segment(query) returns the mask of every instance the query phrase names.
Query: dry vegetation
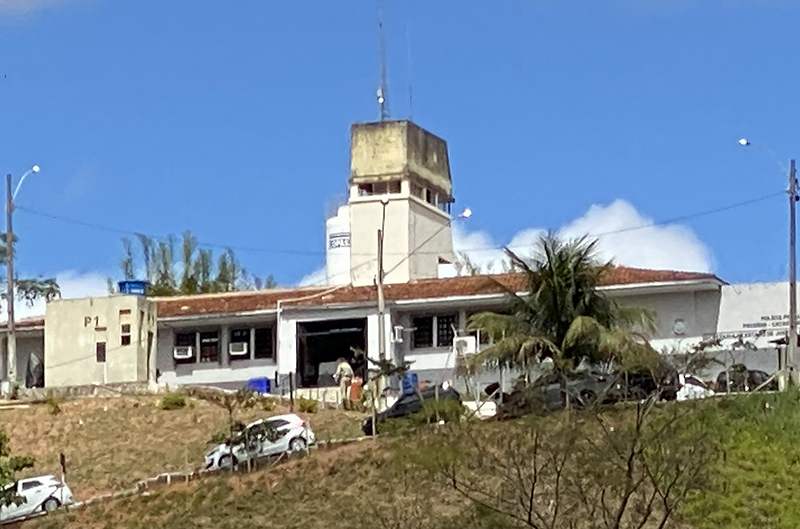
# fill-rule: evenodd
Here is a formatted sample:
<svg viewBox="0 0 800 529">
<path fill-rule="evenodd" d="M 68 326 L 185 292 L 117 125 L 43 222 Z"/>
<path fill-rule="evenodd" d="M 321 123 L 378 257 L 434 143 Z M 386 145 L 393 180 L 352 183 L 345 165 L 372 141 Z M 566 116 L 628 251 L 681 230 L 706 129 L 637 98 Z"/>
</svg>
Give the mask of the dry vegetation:
<svg viewBox="0 0 800 529">
<path fill-rule="evenodd" d="M 442 521 L 456 519 L 469 505 L 447 488 L 429 481 L 424 472 L 400 472 L 404 479 L 398 480 L 398 470 L 393 463 L 394 450 L 386 448 L 386 442 L 367 441 L 329 450 L 319 449 L 309 457 L 248 475 L 217 477 L 187 485 L 177 485 L 145 497 L 133 497 L 68 513 L 30 521 L 24 526 L 45 529 L 107 529 L 168 527 L 172 529 L 207 528 L 279 528 L 326 529 L 333 527 L 360 527 L 409 529 L 442 527 Z"/>
<path fill-rule="evenodd" d="M 130 487 L 137 481 L 163 472 L 193 470 L 202 464 L 202 457 L 212 435 L 227 428 L 227 412 L 206 402 L 189 399 L 186 408 L 166 411 L 159 408 L 159 398 L 154 396 L 81 399 L 59 403 L 60 412 L 55 414 L 48 404 L 33 405 L 26 409 L 0 409 L 0 424 L 10 437 L 12 448 L 17 454 L 35 456 L 36 465 L 28 474 L 59 474 L 59 452 L 65 453 L 68 467 L 68 482 L 79 500 L 95 494 Z M 319 440 L 357 436 L 362 414 L 330 410 L 321 410 L 314 415 L 302 414 L 310 422 Z M 288 408 L 280 407 L 270 412 L 253 409 L 240 412 L 236 417 L 244 422 L 271 415 L 289 412 Z"/>
</svg>

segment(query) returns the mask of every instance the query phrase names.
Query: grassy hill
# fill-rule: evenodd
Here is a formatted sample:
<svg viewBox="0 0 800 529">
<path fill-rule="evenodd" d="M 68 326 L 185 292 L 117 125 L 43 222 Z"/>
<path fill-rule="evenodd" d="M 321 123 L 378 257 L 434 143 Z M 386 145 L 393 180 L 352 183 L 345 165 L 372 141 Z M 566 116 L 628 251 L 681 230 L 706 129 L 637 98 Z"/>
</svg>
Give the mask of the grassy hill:
<svg viewBox="0 0 800 529">
<path fill-rule="evenodd" d="M 227 428 L 227 412 L 204 401 L 190 399 L 186 408 L 167 411 L 159 408 L 160 397 L 155 396 L 73 399 L 59 404 L 60 413 L 52 414 L 52 406 L 41 404 L 22 409 L 0 409 L 0 423 L 10 437 L 12 449 L 18 454 L 35 456 L 37 465 L 28 474 L 59 474 L 59 452 L 65 453 L 68 469 L 67 480 L 79 500 L 87 498 L 99 492 L 113 491 L 132 486 L 137 481 L 163 472 L 192 470 L 202 465 L 202 458 L 212 435 Z M 359 427 L 363 414 L 333 410 L 321 410 L 314 415 L 300 414 L 309 421 L 319 440 L 360 435 Z M 268 412 L 252 409 L 243 412 L 236 417 L 244 422 L 288 411 L 285 407 Z"/>
<path fill-rule="evenodd" d="M 226 475 L 156 491 L 145 497 L 132 497 L 27 522 L 24 527 L 48 529 L 220 528 L 315 528 L 345 527 L 445 529 L 525 527 L 525 523 L 491 512 L 498 503 L 488 500 L 480 507 L 453 489 L 444 474 L 430 471 L 426 461 L 459 465 L 460 477 L 470 474 L 491 493 L 501 491 L 511 511 L 519 508 L 509 469 L 527 472 L 542 458 L 538 469 L 544 498 L 552 498 L 553 464 L 570 442 L 580 447 L 588 443 L 598 448 L 596 455 L 579 454 L 573 476 L 593 484 L 618 471 L 601 458 L 624 445 L 625 437 L 610 437 L 611 445 L 603 445 L 602 432 L 617 432 L 636 422 L 633 410 L 614 410 L 576 416 L 581 435 L 574 437 L 575 430 L 557 431 L 566 423 L 564 414 L 510 423 L 495 423 L 479 426 L 478 434 L 467 438 L 459 427 L 405 434 L 314 452 L 308 457 L 247 475 Z M 674 437 L 674 442 L 663 444 L 649 436 L 644 452 L 659 452 L 670 447 L 671 452 L 655 454 L 656 460 L 683 470 L 692 464 L 704 465 L 704 472 L 686 474 L 690 493 L 675 504 L 676 515 L 668 527 L 703 529 L 800 528 L 800 392 L 776 395 L 751 395 L 693 405 L 677 404 L 666 406 L 658 413 L 675 415 L 675 430 L 653 429 L 654 434 Z M 111 460 L 89 464 L 86 457 L 88 474 L 110 483 L 121 479 L 118 473 L 135 472 L 136 457 L 127 457 L 125 464 Z M 119 413 L 107 422 L 121 427 L 133 417 L 150 427 L 136 430 L 148 434 L 171 413 L 155 409 L 154 403 L 144 415 Z M 199 407 L 179 412 L 191 426 L 195 412 L 224 424 L 224 415 Z M 117 447 L 138 454 L 146 452 L 134 436 Z M 445 452 L 437 442 L 445 437 L 461 443 L 456 451 Z M 178 451 L 158 457 L 180 468 L 183 455 Z M 713 452 L 702 452 L 702 443 L 713 443 Z M 607 487 L 608 494 L 619 494 L 619 487 Z M 328 429 L 320 414 L 318 430 Z M 204 434 L 195 436 L 199 448 Z M 575 509 L 585 508 L 579 502 L 570 506 Z M 519 465 L 501 468 L 498 463 Z M 42 416 L 41 421 L 58 419 Z M 538 450 L 532 458 L 531 446 Z"/>
</svg>

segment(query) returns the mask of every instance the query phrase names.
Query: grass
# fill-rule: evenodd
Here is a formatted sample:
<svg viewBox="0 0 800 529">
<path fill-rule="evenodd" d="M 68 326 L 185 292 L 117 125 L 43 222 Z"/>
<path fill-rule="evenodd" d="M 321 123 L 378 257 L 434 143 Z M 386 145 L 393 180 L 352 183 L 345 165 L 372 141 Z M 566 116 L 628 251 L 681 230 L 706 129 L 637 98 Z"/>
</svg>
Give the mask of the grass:
<svg viewBox="0 0 800 529">
<path fill-rule="evenodd" d="M 133 497 L 25 523 L 35 529 L 142 529 L 152 527 L 242 529 L 251 527 L 319 529 L 339 526 L 444 529 L 456 527 L 509 527 L 503 518 L 475 524 L 475 510 L 467 501 L 420 469 L 409 468 L 404 454 L 419 453 L 414 434 L 381 438 L 334 449 L 314 451 L 310 457 L 247 475 L 233 476 L 226 475 L 156 491 L 146 497 Z M 702 418 L 718 438 L 723 455 L 713 462 L 712 483 L 705 491 L 691 495 L 681 507 L 678 527 L 698 529 L 749 529 L 753 527 L 792 529 L 800 526 L 800 481 L 800 392 L 780 394 L 752 395 L 709 401 L 685 416 L 687 423 Z M 64 402 L 58 415 L 50 415 L 45 406 L 36 409 L 24 427 L 30 431 L 23 436 L 9 428 L 15 446 L 29 447 L 33 455 L 56 464 L 58 451 L 35 444 L 37 437 L 64 439 L 80 453 L 73 456 L 75 470 L 69 479 L 87 490 L 98 482 L 110 484 L 154 473 L 143 469 L 139 460 L 147 453 L 164 465 L 180 469 L 187 449 L 198 458 L 211 431 L 225 426 L 224 412 L 193 401 L 186 409 L 166 412 L 157 409 L 158 400 L 110 399 L 106 401 Z M 321 436 L 346 428 L 356 429 L 361 415 L 321 410 L 310 418 Z M 128 433 L 118 433 L 115 448 L 102 451 L 99 439 L 113 439 L 115 430 L 127 425 Z M 487 429 L 501 435 L 506 423 L 485 424 Z M 629 416 L 623 409 L 608 415 L 623 421 Z M 18 410 L 21 421 L 29 410 Z M 84 421 L 78 428 L 74 424 L 77 417 Z M 165 451 L 154 450 L 160 441 Z M 176 418 L 168 427 L 166 418 Z"/>
<path fill-rule="evenodd" d="M 439 522 L 456 518 L 468 506 L 444 488 L 429 484 L 429 489 L 416 475 L 402 483 L 388 477 L 394 470 L 387 467 L 392 449 L 387 449 L 386 441 L 371 440 L 328 451 L 321 449 L 309 457 L 264 471 L 238 477 L 222 476 L 187 485 L 177 485 L 145 497 L 133 497 L 64 514 L 60 514 L 28 522 L 25 526 L 41 529 L 106 529 L 168 527 L 172 529 L 206 528 L 225 529 L 270 528 L 328 529 L 332 527 L 435 528 L 442 527 Z"/>
<path fill-rule="evenodd" d="M 70 400 L 58 403 L 59 412 L 54 414 L 49 404 L 34 405 L 26 409 L 0 409 L 0 424 L 8 433 L 14 454 L 35 456 L 37 465 L 27 473 L 31 475 L 51 474 L 60 475 L 59 452 L 65 453 L 68 473 L 67 481 L 79 500 L 104 492 L 130 487 L 137 481 L 163 472 L 193 470 L 200 466 L 209 440 L 217 432 L 227 428 L 227 412 L 206 402 L 187 399 L 186 407 L 167 411 L 160 409 L 161 398 L 157 396 L 142 396 Z M 333 410 L 321 410 L 313 415 L 298 413 L 309 421 L 319 441 L 360 435 L 360 424 L 363 414 Z M 271 412 L 247 409 L 236 417 L 244 422 L 290 411 L 285 407 L 279 407 Z"/>
</svg>

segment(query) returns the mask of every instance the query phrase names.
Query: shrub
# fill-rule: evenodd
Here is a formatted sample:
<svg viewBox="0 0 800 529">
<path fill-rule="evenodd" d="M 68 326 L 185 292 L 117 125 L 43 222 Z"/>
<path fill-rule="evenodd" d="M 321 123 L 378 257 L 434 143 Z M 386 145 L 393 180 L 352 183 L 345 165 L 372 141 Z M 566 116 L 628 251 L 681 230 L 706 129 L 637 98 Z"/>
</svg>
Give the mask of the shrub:
<svg viewBox="0 0 800 529">
<path fill-rule="evenodd" d="M 186 397 L 183 393 L 179 392 L 173 392 L 165 394 L 162 399 L 159 406 L 161 410 L 173 410 L 182 409 L 186 407 Z"/>
<path fill-rule="evenodd" d="M 51 395 L 49 395 L 46 400 L 45 403 L 48 409 L 48 412 L 52 415 L 58 415 L 62 411 L 60 407 L 59 400 Z"/>
<path fill-rule="evenodd" d="M 298 408 L 300 412 L 309 413 L 316 413 L 318 410 L 318 404 L 319 406 L 318 400 L 302 397 L 297 400 Z"/>
<path fill-rule="evenodd" d="M 266 411 L 273 411 L 277 407 L 277 403 L 276 399 L 270 398 L 261 398 L 260 401 L 261 410 Z"/>
</svg>

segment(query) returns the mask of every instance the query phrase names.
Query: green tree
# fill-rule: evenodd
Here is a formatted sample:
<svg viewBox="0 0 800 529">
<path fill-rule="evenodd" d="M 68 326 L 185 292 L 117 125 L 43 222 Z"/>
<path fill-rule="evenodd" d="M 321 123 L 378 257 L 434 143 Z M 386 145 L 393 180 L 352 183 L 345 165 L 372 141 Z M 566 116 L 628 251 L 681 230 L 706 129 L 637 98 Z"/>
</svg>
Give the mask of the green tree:
<svg viewBox="0 0 800 529">
<path fill-rule="evenodd" d="M 557 370 L 571 371 L 585 360 L 592 364 L 610 360 L 629 366 L 654 366 L 658 361 L 658 355 L 649 345 L 645 337 L 654 330 L 654 315 L 646 310 L 623 306 L 599 290 L 603 278 L 612 268 L 613 264 L 600 261 L 597 256 L 597 242 L 585 238 L 563 241 L 552 234 L 546 234 L 536 242 L 531 259 L 526 259 L 506 248 L 506 252 L 514 269 L 525 274 L 528 292 L 521 295 L 506 286 L 509 302 L 508 313 L 483 312 L 473 315 L 467 324 L 471 330 L 477 329 L 491 337 L 495 343 L 472 359 L 472 364 L 511 367 L 526 371 L 543 359 L 551 357 Z"/>
<path fill-rule="evenodd" d="M 16 494 L 16 489 L 8 486 L 15 482 L 17 473 L 34 465 L 34 458 L 27 456 L 13 456 L 11 452 L 9 439 L 6 433 L 0 428 L 0 506 L 5 506 L 20 502 L 21 498 Z"/>
<path fill-rule="evenodd" d="M 196 237 L 187 229 L 180 238 L 180 251 L 176 252 L 178 239 L 171 235 L 162 240 L 157 240 L 141 234 L 137 235 L 137 246 L 128 238 L 122 239 L 123 255 L 120 261 L 120 269 L 125 280 L 136 279 L 138 269 L 149 284 L 148 295 L 159 296 L 188 295 L 204 293 L 227 292 L 257 288 L 259 281 L 254 282 L 239 262 L 233 250 L 227 249 L 215 260 L 212 250 L 199 248 L 199 243 Z M 265 282 L 267 288 L 274 288 L 275 282 L 270 275 Z M 113 291 L 113 282 L 109 280 L 109 288 Z"/>
<path fill-rule="evenodd" d="M 42 277 L 25 279 L 17 277 L 15 278 L 16 292 L 16 298 L 31 306 L 36 300 L 43 299 L 48 302 L 61 296 L 60 288 L 55 278 L 46 278 Z M 6 266 L 9 252 L 5 242 L 6 238 L 5 233 L 0 233 L 2 240 L 0 243 L 0 265 Z M 2 288 L 2 298 L 7 300 L 7 291 Z M 17 240 L 15 236 L 12 243 L 16 246 Z M 2 285 L 6 285 L 5 279 Z"/>
</svg>

